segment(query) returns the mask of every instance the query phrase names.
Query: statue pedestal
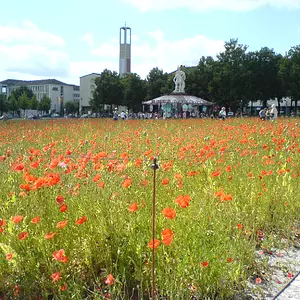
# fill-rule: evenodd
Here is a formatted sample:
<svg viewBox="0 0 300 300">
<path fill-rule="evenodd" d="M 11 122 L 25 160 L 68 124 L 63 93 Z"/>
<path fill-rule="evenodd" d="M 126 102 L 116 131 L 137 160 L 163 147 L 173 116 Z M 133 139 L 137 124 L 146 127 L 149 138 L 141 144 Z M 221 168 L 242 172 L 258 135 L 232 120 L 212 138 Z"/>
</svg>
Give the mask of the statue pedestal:
<svg viewBox="0 0 300 300">
<path fill-rule="evenodd" d="M 169 95 L 186 95 L 188 94 L 184 92 L 174 91 Z"/>
</svg>

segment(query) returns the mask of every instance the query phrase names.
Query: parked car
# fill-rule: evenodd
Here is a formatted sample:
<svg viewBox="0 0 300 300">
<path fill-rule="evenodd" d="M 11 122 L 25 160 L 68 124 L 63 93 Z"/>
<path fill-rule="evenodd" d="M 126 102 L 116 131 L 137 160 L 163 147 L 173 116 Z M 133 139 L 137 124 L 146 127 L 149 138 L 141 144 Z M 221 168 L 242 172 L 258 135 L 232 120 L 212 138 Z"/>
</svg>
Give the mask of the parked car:
<svg viewBox="0 0 300 300">
<path fill-rule="evenodd" d="M 40 117 L 42 118 L 50 118 L 52 116 L 49 114 L 45 114 Z"/>
<path fill-rule="evenodd" d="M 11 119 L 14 117 L 10 114 L 4 114 L 4 115 L 0 117 L 0 120 L 6 120 Z"/>
<path fill-rule="evenodd" d="M 94 117 L 90 114 L 85 114 L 81 115 L 81 118 L 89 118 Z"/>
<path fill-rule="evenodd" d="M 52 118 L 56 118 L 60 117 L 60 115 L 56 113 L 52 114 L 51 115 Z"/>
</svg>

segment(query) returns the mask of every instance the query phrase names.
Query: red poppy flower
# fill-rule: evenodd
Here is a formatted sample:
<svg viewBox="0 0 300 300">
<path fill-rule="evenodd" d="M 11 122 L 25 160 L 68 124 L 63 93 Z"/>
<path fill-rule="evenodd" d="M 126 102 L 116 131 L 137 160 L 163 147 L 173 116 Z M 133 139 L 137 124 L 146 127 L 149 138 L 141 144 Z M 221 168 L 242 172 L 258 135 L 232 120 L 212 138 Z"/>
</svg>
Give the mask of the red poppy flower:
<svg viewBox="0 0 300 300">
<path fill-rule="evenodd" d="M 96 182 L 100 180 L 101 176 L 102 175 L 98 174 L 94 176 L 92 180 L 94 182 Z"/>
<path fill-rule="evenodd" d="M 132 203 L 129 207 L 128 210 L 133 213 L 134 212 L 138 210 L 138 206 L 136 202 Z"/>
<path fill-rule="evenodd" d="M 64 213 L 64 211 L 65 213 L 67 209 L 67 205 L 66 204 L 62 204 L 60 208 L 60 211 Z"/>
<path fill-rule="evenodd" d="M 179 173 L 175 173 L 174 176 L 174 178 L 178 180 L 183 178 L 183 175 Z"/>
<path fill-rule="evenodd" d="M 148 244 L 149 249 L 150 248 L 154 248 L 155 249 L 159 247 L 160 243 L 160 241 L 156 239 L 154 239 L 154 243 L 152 239 Z"/>
<path fill-rule="evenodd" d="M 142 180 L 141 183 L 142 186 L 148 186 L 149 182 L 149 180 Z"/>
<path fill-rule="evenodd" d="M 67 149 L 65 153 L 67 156 L 72 154 L 72 151 L 68 149 Z"/>
<path fill-rule="evenodd" d="M 175 199 L 175 203 L 180 205 L 183 208 L 185 208 L 189 206 L 189 203 L 191 199 L 189 195 L 185 195 L 183 196 L 179 196 Z"/>
<path fill-rule="evenodd" d="M 34 217 L 31 221 L 31 223 L 36 224 L 38 224 L 40 221 L 40 216 L 38 216 Z"/>
<path fill-rule="evenodd" d="M 64 198 L 62 195 L 58 195 L 56 198 L 56 202 L 60 205 L 62 205 L 65 199 Z"/>
<path fill-rule="evenodd" d="M 23 217 L 19 215 L 12 217 L 11 221 L 14 223 L 20 223 L 23 219 Z"/>
<path fill-rule="evenodd" d="M 5 220 L 0 218 L 0 227 L 4 227 L 6 225 L 6 221 Z"/>
<path fill-rule="evenodd" d="M 104 188 L 105 184 L 103 181 L 101 181 L 96 185 L 99 186 L 100 188 Z"/>
<path fill-rule="evenodd" d="M 164 245 L 169 246 L 171 243 L 173 239 L 172 235 L 168 236 L 165 236 L 162 241 L 162 242 Z"/>
<path fill-rule="evenodd" d="M 47 233 L 44 237 L 45 237 L 45 239 L 49 240 L 53 238 L 54 237 L 56 233 L 55 232 L 49 233 L 51 232 Z"/>
<path fill-rule="evenodd" d="M 233 196 L 229 194 L 224 194 L 226 195 L 222 195 L 220 198 L 221 203 L 222 202 L 226 201 L 230 201 L 234 198 L 231 197 Z"/>
<path fill-rule="evenodd" d="M 19 163 L 15 165 L 14 168 L 15 171 L 22 171 L 24 168 L 24 164 L 23 163 Z"/>
<path fill-rule="evenodd" d="M 162 185 L 168 185 L 169 183 L 169 179 L 165 178 L 163 179 L 162 180 Z"/>
<path fill-rule="evenodd" d="M 167 229 L 164 229 L 161 233 L 163 237 L 172 236 L 173 234 L 172 230 L 169 228 L 165 228 Z"/>
<path fill-rule="evenodd" d="M 67 263 L 68 259 L 68 258 L 65 254 L 64 249 L 59 249 L 61 250 L 54 251 L 52 255 L 54 260 L 56 260 L 63 263 Z"/>
<path fill-rule="evenodd" d="M 67 225 L 68 221 L 69 220 L 64 220 L 59 222 L 58 222 L 56 226 L 56 227 L 61 229 L 65 227 Z"/>
<path fill-rule="evenodd" d="M 86 222 L 87 220 L 88 219 L 84 216 L 80 217 L 75 223 L 75 224 L 80 225 Z"/>
<path fill-rule="evenodd" d="M 112 285 L 114 284 L 115 280 L 112 274 L 109 274 L 107 277 L 106 281 L 105 279 L 105 284 Z"/>
<path fill-rule="evenodd" d="M 207 266 L 208 268 L 209 263 L 210 262 L 204 261 L 202 262 L 201 263 L 202 267 L 206 268 Z"/>
<path fill-rule="evenodd" d="M 67 286 L 65 282 L 63 285 L 58 288 L 62 291 L 65 291 L 67 288 Z"/>
<path fill-rule="evenodd" d="M 34 162 L 30 164 L 30 167 L 34 169 L 38 168 L 39 167 L 39 163 L 38 162 Z"/>
<path fill-rule="evenodd" d="M 171 207 L 166 207 L 168 208 L 163 209 L 162 213 L 166 218 L 170 219 L 174 219 L 176 216 L 176 212 L 175 210 L 170 208 Z"/>
<path fill-rule="evenodd" d="M 20 186 L 20 189 L 22 189 L 28 192 L 32 189 L 31 185 L 27 183 L 28 184 L 20 184 L 19 188 Z"/>
<path fill-rule="evenodd" d="M 261 284 L 262 283 L 262 279 L 258 277 L 257 279 L 256 277 L 255 283 L 257 284 Z"/>
<path fill-rule="evenodd" d="M 123 181 L 122 186 L 125 188 L 127 188 L 131 186 L 132 180 L 129 178 L 128 178 Z"/>
<path fill-rule="evenodd" d="M 6 260 L 11 260 L 13 258 L 14 254 L 12 253 L 10 253 L 6 255 Z"/>
<path fill-rule="evenodd" d="M 54 283 L 61 279 L 62 279 L 61 274 L 60 272 L 56 272 L 51 275 L 52 282 L 54 282 Z"/>
<path fill-rule="evenodd" d="M 219 171 L 216 171 L 212 172 L 211 176 L 213 177 L 217 177 L 221 175 L 221 172 Z"/>
<path fill-rule="evenodd" d="M 28 233 L 26 232 L 22 232 L 18 235 L 18 239 L 20 240 L 24 240 L 28 237 Z"/>
</svg>

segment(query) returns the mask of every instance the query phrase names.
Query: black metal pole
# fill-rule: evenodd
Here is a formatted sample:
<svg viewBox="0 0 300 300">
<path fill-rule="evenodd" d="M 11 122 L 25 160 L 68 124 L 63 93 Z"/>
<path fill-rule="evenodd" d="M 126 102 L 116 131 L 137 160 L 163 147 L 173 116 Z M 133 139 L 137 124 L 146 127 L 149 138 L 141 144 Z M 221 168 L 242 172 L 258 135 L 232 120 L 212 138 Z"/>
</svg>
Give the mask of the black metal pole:
<svg viewBox="0 0 300 300">
<path fill-rule="evenodd" d="M 152 212 L 152 299 L 154 300 L 156 299 L 155 290 L 155 250 L 154 246 L 156 229 L 156 172 L 159 167 L 157 163 L 157 159 L 158 158 L 154 157 L 152 166 L 151 167 L 153 170 L 153 193 Z"/>
</svg>

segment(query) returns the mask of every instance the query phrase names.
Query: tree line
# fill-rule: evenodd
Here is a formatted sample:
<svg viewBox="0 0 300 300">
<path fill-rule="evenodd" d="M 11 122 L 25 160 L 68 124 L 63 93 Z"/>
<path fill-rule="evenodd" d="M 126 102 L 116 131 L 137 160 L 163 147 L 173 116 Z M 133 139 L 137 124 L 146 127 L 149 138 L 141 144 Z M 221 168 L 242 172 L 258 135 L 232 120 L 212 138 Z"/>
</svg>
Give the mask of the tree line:
<svg viewBox="0 0 300 300">
<path fill-rule="evenodd" d="M 4 94 L 0 94 L 0 113 L 1 115 L 6 112 L 12 112 L 13 115 L 20 114 L 20 111 L 23 110 L 25 115 L 25 111 L 29 109 L 36 110 L 43 112 L 48 112 L 51 107 L 51 100 L 48 96 L 43 96 L 39 102 L 36 97 L 33 93 L 29 88 L 25 86 L 21 86 L 21 87 L 16 89 L 12 91 L 8 97 Z"/>
<path fill-rule="evenodd" d="M 196 96 L 215 103 L 215 104 L 229 107 L 234 111 L 238 108 L 247 106 L 250 101 L 254 102 L 260 100 L 262 105 L 266 108 L 268 99 L 277 99 L 279 108 L 284 97 L 290 97 L 295 111 L 297 107 L 297 102 L 300 98 L 300 45 L 291 48 L 284 56 L 267 47 L 263 47 L 259 50 L 253 51 L 248 51 L 248 46 L 239 43 L 237 39 L 232 39 L 224 44 L 224 51 L 220 53 L 214 58 L 210 56 L 200 58 L 198 65 L 193 67 L 181 67 L 187 73 L 186 86 L 186 93 Z M 153 68 L 144 81 L 137 73 L 130 73 L 120 77 L 118 73 L 105 69 L 95 81 L 95 88 L 90 104 L 93 112 L 102 112 L 105 105 L 110 105 L 111 109 L 113 105 L 123 105 L 136 112 L 141 110 L 142 101 L 152 99 L 172 92 L 174 88 L 173 81 L 174 74 L 169 74 L 158 68 Z"/>
<path fill-rule="evenodd" d="M 13 115 L 17 114 L 20 115 L 21 109 L 24 113 L 29 109 L 33 110 L 37 110 L 43 113 L 48 113 L 51 108 L 51 99 L 45 95 L 44 95 L 39 102 L 32 91 L 27 86 L 22 86 L 12 91 L 7 98 L 5 94 L 0 94 L 0 117 L 3 113 L 12 112 Z M 78 113 L 78 104 L 70 101 L 63 104 L 67 114 L 68 113 Z"/>
</svg>

